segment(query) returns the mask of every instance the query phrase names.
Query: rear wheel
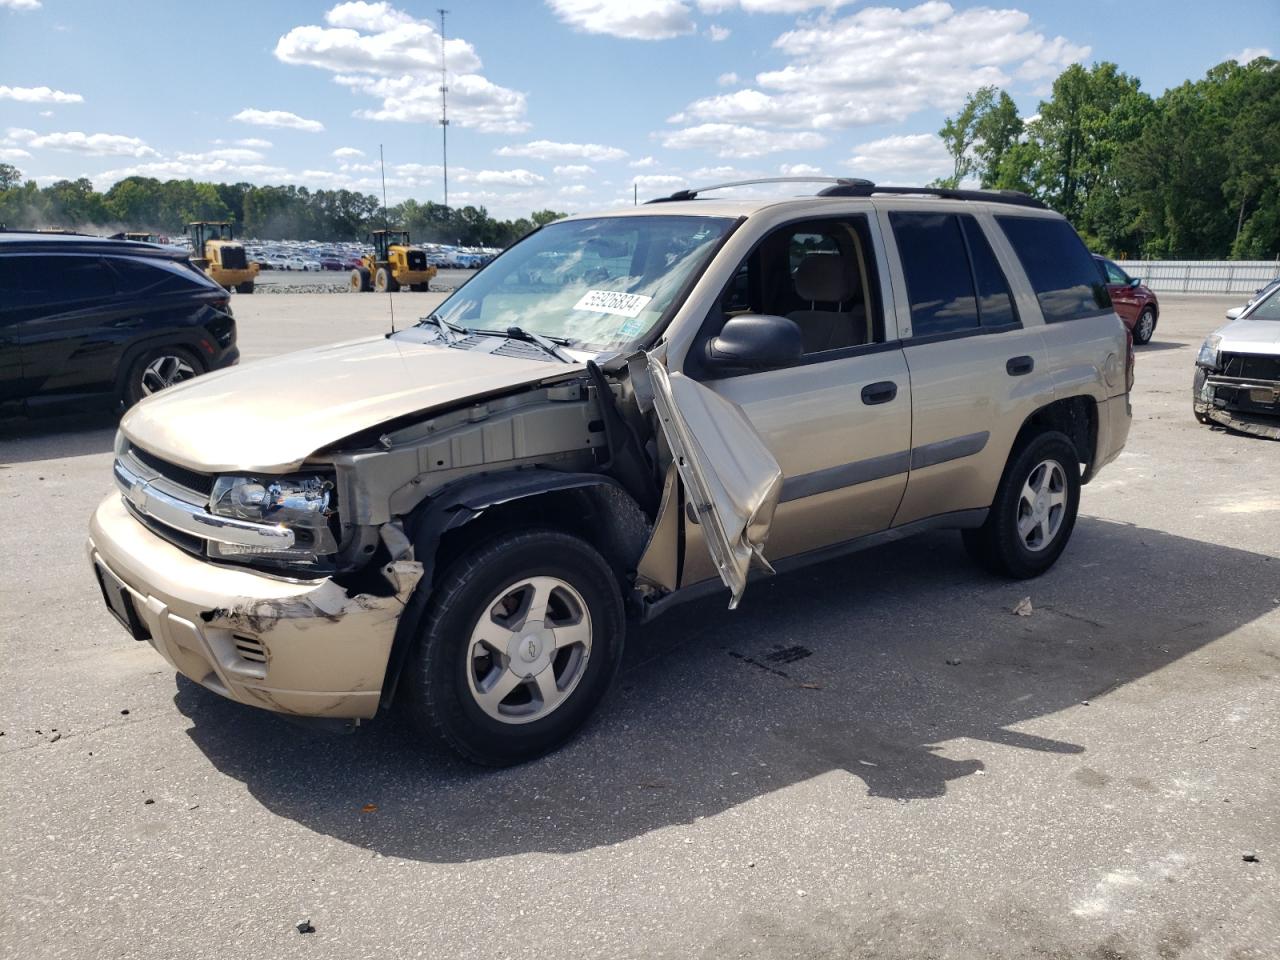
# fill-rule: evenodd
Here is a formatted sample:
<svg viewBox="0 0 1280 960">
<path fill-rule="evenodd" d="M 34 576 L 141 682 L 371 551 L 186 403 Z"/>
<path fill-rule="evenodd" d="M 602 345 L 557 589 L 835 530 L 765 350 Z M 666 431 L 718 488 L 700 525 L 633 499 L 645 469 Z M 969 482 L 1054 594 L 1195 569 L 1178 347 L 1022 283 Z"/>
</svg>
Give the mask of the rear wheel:
<svg viewBox="0 0 1280 960">
<path fill-rule="evenodd" d="M 405 676 L 410 713 L 420 730 L 443 741 L 467 759 L 486 765 L 504 766 L 532 759 L 562 745 L 586 721 L 608 688 L 620 662 L 625 630 L 620 590 L 609 566 L 593 546 L 576 537 L 550 529 L 510 533 L 472 549 L 451 565 L 434 590 Z"/>
<path fill-rule="evenodd" d="M 349 289 L 353 292 L 365 292 L 371 289 L 370 279 L 368 270 L 364 268 L 356 268 L 351 271 L 349 283 Z"/>
<path fill-rule="evenodd" d="M 130 407 L 150 395 L 199 375 L 204 369 L 199 359 L 192 351 L 176 346 L 164 346 L 145 352 L 131 367 L 124 389 L 124 403 Z"/>
<path fill-rule="evenodd" d="M 387 267 L 379 267 L 376 272 L 374 286 L 376 292 L 395 292 L 399 290 L 399 285 Z"/>
<path fill-rule="evenodd" d="M 992 572 L 1018 579 L 1034 578 L 1048 570 L 1064 549 L 1072 533 L 1078 509 L 1080 493 L 1079 454 L 1071 440 L 1062 432 L 1050 431 L 1036 436 L 1014 452 L 1005 470 L 987 519 L 982 527 L 962 532 L 966 549 L 975 561 Z"/>
<path fill-rule="evenodd" d="M 1153 335 L 1156 324 L 1155 310 L 1148 305 L 1142 311 L 1134 327 L 1133 336 L 1135 344 L 1142 345 L 1149 343 Z"/>
</svg>

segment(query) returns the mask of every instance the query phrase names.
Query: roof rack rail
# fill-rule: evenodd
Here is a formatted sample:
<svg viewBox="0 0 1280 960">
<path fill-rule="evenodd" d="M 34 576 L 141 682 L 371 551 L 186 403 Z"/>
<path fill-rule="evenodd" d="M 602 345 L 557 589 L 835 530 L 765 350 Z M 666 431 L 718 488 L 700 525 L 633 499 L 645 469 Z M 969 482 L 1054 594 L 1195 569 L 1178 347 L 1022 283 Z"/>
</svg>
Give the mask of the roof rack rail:
<svg viewBox="0 0 1280 960">
<path fill-rule="evenodd" d="M 876 194 L 934 196 L 945 199 L 981 201 L 1044 209 L 1049 209 L 1042 201 L 1020 191 L 947 188 L 943 187 L 882 186 L 862 178 L 818 177 L 777 177 L 736 181 L 677 191 L 669 195 L 648 200 L 647 204 L 694 200 L 704 192 L 742 186 L 779 183 L 824 183 L 829 185 L 817 193 L 818 197 L 869 197 Z"/>
<path fill-rule="evenodd" d="M 858 196 L 869 196 L 873 194 L 933 196 L 948 199 L 992 202 L 1043 209 L 1049 209 L 1043 202 L 1027 194 L 1018 191 L 1006 190 L 963 189 L 959 188 L 871 185 L 864 187 L 859 184 L 851 187 L 837 185 L 821 190 L 818 195 L 843 197 Z"/>
<path fill-rule="evenodd" d="M 650 199 L 646 204 L 693 200 L 701 193 L 734 187 L 776 183 L 825 183 L 834 185 L 827 190 L 839 188 L 875 188 L 871 181 L 855 178 L 823 177 L 776 177 L 743 180 L 723 183 L 677 191 L 667 196 Z"/>
</svg>

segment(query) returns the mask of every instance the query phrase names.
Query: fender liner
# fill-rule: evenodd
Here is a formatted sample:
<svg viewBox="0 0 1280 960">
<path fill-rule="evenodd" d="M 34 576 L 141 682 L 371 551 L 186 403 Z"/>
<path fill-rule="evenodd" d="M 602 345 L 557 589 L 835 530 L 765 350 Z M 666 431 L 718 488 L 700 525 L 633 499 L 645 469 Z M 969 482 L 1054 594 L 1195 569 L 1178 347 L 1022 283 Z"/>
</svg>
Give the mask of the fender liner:
<svg viewBox="0 0 1280 960">
<path fill-rule="evenodd" d="M 410 538 L 414 546 L 414 557 L 423 564 L 423 573 L 398 622 L 384 679 L 380 704 L 384 709 L 392 703 L 400 677 L 432 594 L 437 573 L 436 564 L 437 553 L 444 536 L 481 516 L 486 510 L 512 502 L 553 492 L 600 487 L 612 488 L 631 500 L 620 483 L 610 476 L 592 473 L 564 472 L 535 467 L 467 477 L 441 488 L 420 507 L 410 526 Z"/>
</svg>

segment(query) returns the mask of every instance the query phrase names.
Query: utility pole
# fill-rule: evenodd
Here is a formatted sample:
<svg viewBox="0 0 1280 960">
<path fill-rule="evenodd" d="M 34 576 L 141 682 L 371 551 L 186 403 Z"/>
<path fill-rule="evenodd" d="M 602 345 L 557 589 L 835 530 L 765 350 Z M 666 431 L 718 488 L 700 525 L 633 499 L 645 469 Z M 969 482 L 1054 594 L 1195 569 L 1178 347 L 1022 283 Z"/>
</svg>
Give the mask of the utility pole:
<svg viewBox="0 0 1280 960">
<path fill-rule="evenodd" d="M 442 129 L 442 155 L 444 204 L 446 215 L 448 211 L 448 174 L 447 151 L 447 130 L 449 122 L 447 116 L 447 95 L 448 89 L 447 78 L 445 29 L 445 18 L 449 11 L 443 8 L 438 8 L 440 23 L 441 53 L 441 80 L 440 91 L 442 96 L 440 124 Z"/>
</svg>

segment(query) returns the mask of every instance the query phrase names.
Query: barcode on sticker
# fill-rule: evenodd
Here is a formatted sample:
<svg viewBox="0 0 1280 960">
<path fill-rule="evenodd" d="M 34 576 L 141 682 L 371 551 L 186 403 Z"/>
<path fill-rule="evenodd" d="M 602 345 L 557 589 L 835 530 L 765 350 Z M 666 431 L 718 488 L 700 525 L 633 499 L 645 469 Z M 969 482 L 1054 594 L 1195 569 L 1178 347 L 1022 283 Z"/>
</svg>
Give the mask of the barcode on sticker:
<svg viewBox="0 0 1280 960">
<path fill-rule="evenodd" d="M 590 290 L 574 305 L 573 309 L 635 318 L 652 299 L 652 297 L 643 295 L 601 290 Z"/>
</svg>

